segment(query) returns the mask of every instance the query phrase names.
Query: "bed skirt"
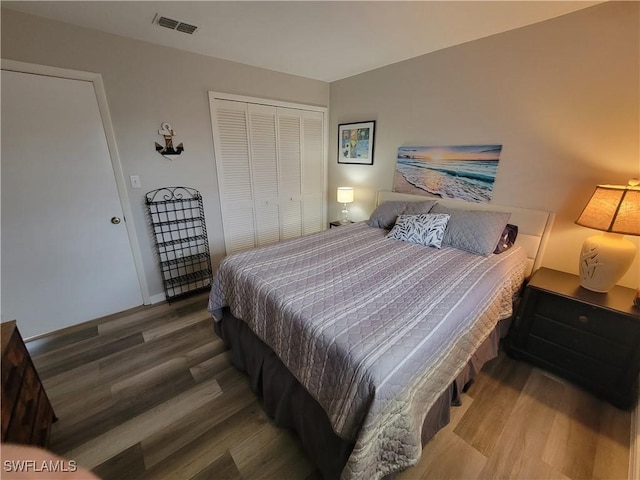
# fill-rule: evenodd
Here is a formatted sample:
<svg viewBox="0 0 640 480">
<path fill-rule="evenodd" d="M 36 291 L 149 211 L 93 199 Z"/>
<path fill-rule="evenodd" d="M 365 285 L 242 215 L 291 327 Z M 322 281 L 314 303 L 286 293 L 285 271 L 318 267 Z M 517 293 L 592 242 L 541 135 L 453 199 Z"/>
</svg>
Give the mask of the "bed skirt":
<svg viewBox="0 0 640 480">
<path fill-rule="evenodd" d="M 226 307 L 223 312 L 223 319 L 214 323 L 214 330 L 230 349 L 234 366 L 249 375 L 252 390 L 263 399 L 264 410 L 279 427 L 290 428 L 296 432 L 310 458 L 326 480 L 338 480 L 354 446 L 354 442 L 343 439 L 334 432 L 325 411 L 288 370 L 271 349 L 258 338 L 243 321 L 236 319 Z M 422 429 L 422 445 L 426 444 L 438 431 L 450 422 L 450 405 L 461 405 L 461 393 L 467 389 L 484 364 L 498 355 L 499 341 L 507 332 L 511 319 L 501 321 L 468 362 L 465 368 L 451 385 L 439 398 L 427 414 Z"/>
</svg>

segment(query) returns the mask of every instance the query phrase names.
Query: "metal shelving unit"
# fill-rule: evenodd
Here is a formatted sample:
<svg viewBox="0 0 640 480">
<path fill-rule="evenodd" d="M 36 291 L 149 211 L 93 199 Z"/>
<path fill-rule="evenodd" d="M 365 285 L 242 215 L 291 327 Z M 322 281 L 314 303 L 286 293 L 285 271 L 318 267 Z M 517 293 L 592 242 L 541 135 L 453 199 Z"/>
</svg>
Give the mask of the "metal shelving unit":
<svg viewBox="0 0 640 480">
<path fill-rule="evenodd" d="M 201 194 L 197 190 L 186 187 L 165 187 L 147 193 L 145 197 L 152 232 L 160 264 L 166 298 L 170 301 L 201 292 L 211 288 L 212 268 Z"/>
</svg>

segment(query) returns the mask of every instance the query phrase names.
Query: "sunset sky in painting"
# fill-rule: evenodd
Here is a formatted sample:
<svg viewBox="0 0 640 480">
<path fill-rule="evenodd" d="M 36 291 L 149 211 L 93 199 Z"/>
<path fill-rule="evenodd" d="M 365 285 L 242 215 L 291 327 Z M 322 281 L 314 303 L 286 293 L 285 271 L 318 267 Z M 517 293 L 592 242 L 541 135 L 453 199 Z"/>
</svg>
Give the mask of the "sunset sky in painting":
<svg viewBox="0 0 640 480">
<path fill-rule="evenodd" d="M 413 159 L 425 160 L 444 161 L 448 160 L 469 161 L 498 161 L 501 149 L 500 145 L 485 145 L 481 146 L 453 146 L 431 147 L 399 147 L 399 154 L 410 155 Z"/>
</svg>

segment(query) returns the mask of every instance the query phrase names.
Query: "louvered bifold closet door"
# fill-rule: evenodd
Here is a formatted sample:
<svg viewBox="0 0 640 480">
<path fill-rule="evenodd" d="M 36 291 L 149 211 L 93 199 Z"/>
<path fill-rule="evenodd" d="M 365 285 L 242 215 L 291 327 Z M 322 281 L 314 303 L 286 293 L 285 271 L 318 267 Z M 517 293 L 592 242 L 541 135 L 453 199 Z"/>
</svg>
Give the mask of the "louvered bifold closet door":
<svg viewBox="0 0 640 480">
<path fill-rule="evenodd" d="M 216 99 L 212 116 L 214 136 L 214 145 L 225 240 L 227 254 L 254 247 L 256 243 L 256 235 L 254 219 L 254 202 L 252 192 L 252 182 L 248 122 L 248 107 L 246 103 Z"/>
<path fill-rule="evenodd" d="M 282 105 L 278 106 L 256 99 L 243 100 L 235 95 L 217 94 L 209 92 L 217 172 L 223 220 L 223 227 L 227 254 L 323 230 L 326 224 L 326 154 L 325 112 L 313 107 Z"/>
<path fill-rule="evenodd" d="M 303 213 L 302 222 L 303 234 L 315 233 L 323 230 L 326 223 L 324 210 L 325 206 L 324 195 L 325 178 L 326 174 L 324 158 L 324 117 L 323 112 L 301 111 L 302 127 L 302 179 L 301 183 L 302 191 L 302 203 Z"/>
<path fill-rule="evenodd" d="M 286 108 L 277 108 L 278 128 L 279 168 L 280 204 L 281 238 L 286 239 L 298 237 L 302 234 L 302 207 L 301 184 L 302 173 L 301 164 L 301 141 L 302 137 L 301 126 L 301 117 L 298 110 Z"/>
<path fill-rule="evenodd" d="M 249 104 L 248 108 L 249 114 L 249 123 L 251 160 L 253 183 L 257 245 L 264 245 L 280 241 L 280 232 L 278 186 L 278 176 L 276 130 L 276 107 L 254 104 Z"/>
</svg>

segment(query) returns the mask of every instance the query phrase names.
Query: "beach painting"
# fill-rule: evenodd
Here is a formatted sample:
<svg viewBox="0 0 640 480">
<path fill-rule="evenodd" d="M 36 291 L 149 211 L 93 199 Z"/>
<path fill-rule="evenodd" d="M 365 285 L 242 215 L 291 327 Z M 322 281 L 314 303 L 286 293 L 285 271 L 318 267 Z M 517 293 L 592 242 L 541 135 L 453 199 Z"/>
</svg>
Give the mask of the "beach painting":
<svg viewBox="0 0 640 480">
<path fill-rule="evenodd" d="M 393 187 L 393 191 L 401 193 L 459 199 L 480 203 L 490 201 L 496 176 L 502 145 L 472 145 L 468 146 L 442 146 L 438 147 L 416 146 L 404 146 L 399 148 Z"/>
</svg>

